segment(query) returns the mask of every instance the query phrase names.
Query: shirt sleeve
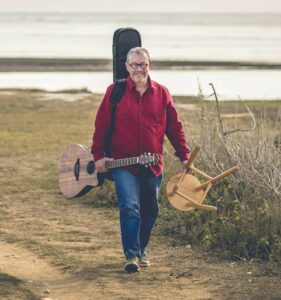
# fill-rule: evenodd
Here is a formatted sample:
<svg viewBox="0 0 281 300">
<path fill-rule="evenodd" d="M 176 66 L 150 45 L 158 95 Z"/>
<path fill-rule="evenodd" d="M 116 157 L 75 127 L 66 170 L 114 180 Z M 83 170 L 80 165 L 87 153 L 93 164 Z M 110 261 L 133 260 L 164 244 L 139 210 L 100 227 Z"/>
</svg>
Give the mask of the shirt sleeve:
<svg viewBox="0 0 281 300">
<path fill-rule="evenodd" d="M 166 110 L 166 134 L 168 138 L 175 150 L 175 154 L 181 161 L 188 160 L 189 158 L 190 148 L 187 143 L 186 140 L 183 129 L 182 124 L 180 120 L 173 100 L 168 90 L 166 90 L 167 103 Z"/>
<path fill-rule="evenodd" d="M 104 148 L 108 131 L 110 126 L 110 116 L 111 106 L 110 97 L 113 87 L 113 85 L 112 85 L 108 87 L 108 88 L 98 109 L 94 125 L 94 131 L 92 141 L 91 151 L 94 157 L 95 162 L 96 161 L 104 157 L 105 156 L 104 152 Z"/>
</svg>

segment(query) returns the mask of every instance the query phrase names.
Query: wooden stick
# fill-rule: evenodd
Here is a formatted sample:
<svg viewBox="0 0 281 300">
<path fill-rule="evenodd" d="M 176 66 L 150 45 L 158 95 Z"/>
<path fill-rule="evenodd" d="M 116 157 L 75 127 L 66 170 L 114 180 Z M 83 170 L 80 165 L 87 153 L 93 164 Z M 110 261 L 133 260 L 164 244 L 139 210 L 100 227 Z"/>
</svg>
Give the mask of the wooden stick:
<svg viewBox="0 0 281 300">
<path fill-rule="evenodd" d="M 202 204 L 203 202 L 206 197 L 208 192 L 212 186 L 212 183 L 209 183 L 206 188 L 202 197 L 201 202 Z"/>
<path fill-rule="evenodd" d="M 188 161 L 186 166 L 188 169 L 191 165 L 197 154 L 200 149 L 200 148 L 199 146 L 195 146 L 195 148 L 191 151 L 189 160 Z"/>
<path fill-rule="evenodd" d="M 196 188 L 195 189 L 196 192 L 206 188 L 209 184 L 210 183 L 215 183 L 234 172 L 240 169 L 238 168 L 240 167 L 236 166 L 228 170 L 215 177 L 199 186 Z"/>
<path fill-rule="evenodd" d="M 186 200 L 190 202 L 193 206 L 193 207 L 198 208 L 209 211 L 217 211 L 217 208 L 214 206 L 207 205 L 203 204 L 199 204 L 199 203 L 193 200 L 180 192 L 177 192 L 177 194 L 184 198 Z"/>
<path fill-rule="evenodd" d="M 232 173 L 237 172 L 235 171 L 239 170 L 239 167 L 237 166 L 235 166 L 226 171 L 215 177 L 210 181 L 213 183 L 215 183 L 219 181 L 225 177 L 231 174 Z"/>
<path fill-rule="evenodd" d="M 189 171 L 189 169 L 198 152 L 200 149 L 200 147 L 199 146 L 195 146 L 195 148 L 191 151 L 189 160 L 188 161 L 186 167 L 186 171 L 184 171 L 177 184 L 176 183 L 175 192 L 179 187 L 180 183 L 182 182 L 186 175 Z"/>
<path fill-rule="evenodd" d="M 190 168 L 197 173 L 206 178 L 211 180 L 213 178 L 210 176 L 198 169 L 193 166 L 190 167 Z"/>
</svg>

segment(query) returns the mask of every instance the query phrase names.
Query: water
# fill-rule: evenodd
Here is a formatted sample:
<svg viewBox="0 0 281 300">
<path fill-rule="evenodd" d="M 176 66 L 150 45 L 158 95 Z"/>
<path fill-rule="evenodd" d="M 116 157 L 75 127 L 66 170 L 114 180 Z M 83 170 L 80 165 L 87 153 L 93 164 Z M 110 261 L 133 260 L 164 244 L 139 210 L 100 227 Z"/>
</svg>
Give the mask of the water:
<svg viewBox="0 0 281 300">
<path fill-rule="evenodd" d="M 112 35 L 115 29 L 122 27 L 134 27 L 140 31 L 142 38 L 143 46 L 149 48 L 154 59 L 169 59 L 247 61 L 252 61 L 281 63 L 281 14 L 187 14 L 101 14 L 0 14 L 0 57 L 78 57 L 111 58 Z"/>
<path fill-rule="evenodd" d="M 224 61 L 281 63 L 281 14 L 161 14 L 80 14 L 40 14 L 0 14 L 0 57 L 23 57 L 112 58 L 112 34 L 119 27 L 134 27 L 140 31 L 142 38 L 142 44 L 150 50 L 153 59 L 159 60 Z M 168 86 L 173 95 L 192 95 L 197 94 L 199 81 L 207 95 L 210 89 L 208 83 L 213 82 L 223 98 L 232 100 L 238 94 L 245 99 L 281 99 L 281 70 L 254 70 L 241 70 L 169 71 L 152 71 L 153 78 Z M 112 80 L 112 74 L 104 72 L 98 73 L 34 73 L 0 73 L 0 87 L 11 87 L 44 88 L 50 90 L 56 90 L 68 88 L 88 88 L 92 91 L 103 93 L 106 87 Z"/>
<path fill-rule="evenodd" d="M 209 83 L 213 83 L 221 100 L 227 100 L 238 99 L 238 96 L 245 100 L 281 100 L 280 85 L 280 71 L 268 70 L 258 70 L 246 71 L 240 70 L 218 71 L 198 71 L 151 71 L 152 78 L 167 86 L 173 95 L 197 95 L 199 82 L 206 97 L 212 93 Z M 108 85 L 112 80 L 112 72 L 77 72 L 73 73 L 67 72 L 29 72 L 27 73 L 21 72 L 15 73 L 0 73 L 0 88 L 38 88 L 53 91 L 69 89 L 81 89 L 86 88 L 93 92 L 104 93 Z M 209 100 L 215 100 L 212 96 Z"/>
</svg>

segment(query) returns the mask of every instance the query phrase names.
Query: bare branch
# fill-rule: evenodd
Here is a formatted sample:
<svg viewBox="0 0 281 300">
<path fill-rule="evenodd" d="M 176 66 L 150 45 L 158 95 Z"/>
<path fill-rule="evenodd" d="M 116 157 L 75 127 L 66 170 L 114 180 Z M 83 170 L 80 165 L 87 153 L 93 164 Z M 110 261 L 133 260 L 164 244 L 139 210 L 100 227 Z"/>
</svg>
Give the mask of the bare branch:
<svg viewBox="0 0 281 300">
<path fill-rule="evenodd" d="M 247 110 L 249 114 L 252 119 L 252 127 L 250 128 L 240 129 L 242 128 L 237 128 L 233 130 L 222 133 L 225 135 L 230 134 L 236 132 L 240 132 L 251 131 L 255 130 L 256 126 L 256 121 L 254 116 L 252 112 L 248 106 L 239 96 L 239 95 L 237 96 L 239 100 L 243 103 Z"/>
<path fill-rule="evenodd" d="M 216 91 L 213 84 L 211 83 L 209 83 L 209 84 L 213 90 L 213 94 L 215 97 L 216 102 L 216 106 L 218 114 L 219 120 L 220 130 L 223 135 L 224 135 L 224 131 L 222 122 L 220 109 L 219 107 L 219 103 Z"/>
</svg>

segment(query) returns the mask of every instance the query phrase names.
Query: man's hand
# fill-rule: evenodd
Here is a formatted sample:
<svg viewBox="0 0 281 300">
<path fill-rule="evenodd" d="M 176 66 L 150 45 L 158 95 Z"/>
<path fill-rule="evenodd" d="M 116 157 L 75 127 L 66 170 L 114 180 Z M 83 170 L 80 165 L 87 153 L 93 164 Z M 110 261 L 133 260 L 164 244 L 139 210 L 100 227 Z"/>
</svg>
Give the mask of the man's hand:
<svg viewBox="0 0 281 300">
<path fill-rule="evenodd" d="M 111 161 L 114 159 L 112 158 L 105 157 L 97 161 L 95 161 L 95 166 L 98 173 L 104 173 L 108 171 L 108 170 L 105 165 L 105 164 L 107 161 Z"/>
<path fill-rule="evenodd" d="M 185 160 L 181 162 L 183 167 L 183 171 L 187 173 L 191 172 L 191 171 L 190 167 L 187 166 L 188 160 Z"/>
</svg>

